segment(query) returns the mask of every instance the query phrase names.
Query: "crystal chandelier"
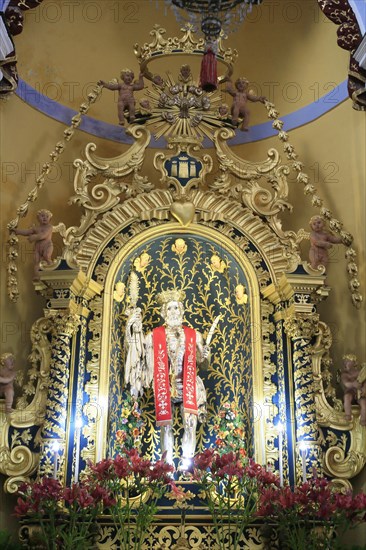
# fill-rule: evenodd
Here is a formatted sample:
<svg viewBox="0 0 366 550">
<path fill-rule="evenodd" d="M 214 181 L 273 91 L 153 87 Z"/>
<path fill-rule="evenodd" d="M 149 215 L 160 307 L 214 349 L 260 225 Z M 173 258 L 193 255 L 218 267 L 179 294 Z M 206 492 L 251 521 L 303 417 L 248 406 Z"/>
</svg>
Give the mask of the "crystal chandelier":
<svg viewBox="0 0 366 550">
<path fill-rule="evenodd" d="M 174 7 L 188 12 L 189 21 L 197 28 L 200 22 L 200 28 L 206 39 L 217 39 L 221 31 L 233 31 L 233 28 L 242 22 L 251 10 L 253 5 L 261 4 L 262 0 L 171 0 Z M 182 15 L 175 9 L 177 20 L 182 19 Z"/>
</svg>

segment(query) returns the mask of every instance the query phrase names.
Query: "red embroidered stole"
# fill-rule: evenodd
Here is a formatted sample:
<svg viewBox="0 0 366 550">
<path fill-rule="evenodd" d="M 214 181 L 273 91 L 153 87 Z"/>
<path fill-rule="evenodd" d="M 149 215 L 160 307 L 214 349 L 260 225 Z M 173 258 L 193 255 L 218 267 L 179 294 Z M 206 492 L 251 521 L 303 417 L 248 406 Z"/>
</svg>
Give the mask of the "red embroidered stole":
<svg viewBox="0 0 366 550">
<path fill-rule="evenodd" d="M 154 374 L 154 389 L 156 420 L 157 425 L 166 425 L 172 423 L 172 413 L 169 374 L 169 365 L 165 327 L 161 326 L 154 329 L 153 334 Z M 185 335 L 185 351 L 183 363 L 183 403 L 184 411 L 198 415 L 197 403 L 196 380 L 196 334 L 195 330 L 187 327 L 183 327 Z"/>
</svg>

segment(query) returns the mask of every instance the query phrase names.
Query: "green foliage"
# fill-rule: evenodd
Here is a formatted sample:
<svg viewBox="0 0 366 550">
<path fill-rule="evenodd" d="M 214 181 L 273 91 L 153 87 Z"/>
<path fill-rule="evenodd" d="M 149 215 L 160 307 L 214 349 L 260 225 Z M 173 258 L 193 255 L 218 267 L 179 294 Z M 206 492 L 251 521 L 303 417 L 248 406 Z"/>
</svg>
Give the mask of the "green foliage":
<svg viewBox="0 0 366 550">
<path fill-rule="evenodd" d="M 19 543 L 13 542 L 12 537 L 7 530 L 0 530 L 0 549 L 3 550 L 19 550 L 21 549 L 21 545 Z"/>
</svg>

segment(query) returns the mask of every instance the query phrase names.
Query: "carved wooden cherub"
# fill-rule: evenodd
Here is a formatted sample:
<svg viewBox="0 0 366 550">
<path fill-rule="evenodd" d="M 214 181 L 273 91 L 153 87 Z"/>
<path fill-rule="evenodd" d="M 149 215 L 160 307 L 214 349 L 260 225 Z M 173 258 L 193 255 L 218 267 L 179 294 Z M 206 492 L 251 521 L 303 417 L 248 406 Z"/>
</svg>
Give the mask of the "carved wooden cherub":
<svg viewBox="0 0 366 550">
<path fill-rule="evenodd" d="M 225 103 L 219 105 L 217 113 L 217 117 L 221 120 L 227 120 L 229 115 L 229 106 Z"/>
<path fill-rule="evenodd" d="M 340 238 L 335 236 L 324 230 L 325 222 L 320 216 L 316 215 L 310 219 L 309 224 L 311 229 L 310 236 L 310 245 L 309 258 L 311 267 L 316 269 L 321 265 L 327 268 L 328 260 L 328 251 L 332 246 L 332 244 L 338 244 L 342 242 Z"/>
<path fill-rule="evenodd" d="M 248 131 L 250 112 L 247 105 L 248 100 L 254 102 L 260 102 L 264 103 L 267 99 L 263 96 L 256 96 L 252 91 L 248 91 L 249 81 L 242 77 L 236 80 L 235 85 L 235 89 L 230 79 L 225 90 L 234 97 L 231 111 L 233 124 L 237 124 L 239 117 L 242 117 L 242 122 L 239 129 L 243 131 Z"/>
<path fill-rule="evenodd" d="M 35 243 L 34 252 L 34 280 L 39 280 L 39 267 L 41 261 L 46 261 L 48 265 L 52 263 L 53 244 L 52 239 L 53 226 L 49 223 L 52 216 L 52 214 L 49 210 L 43 209 L 37 212 L 37 217 L 39 221 L 39 226 L 33 226 L 26 230 L 15 229 L 15 233 L 18 235 L 28 236 L 28 240 Z"/>
<path fill-rule="evenodd" d="M 118 105 L 117 103 L 118 110 L 119 124 L 124 126 L 125 120 L 124 112 L 128 109 L 129 117 L 129 122 L 132 123 L 135 119 L 135 105 L 134 92 L 144 88 L 144 84 L 143 75 L 140 73 L 138 81 L 134 81 L 134 74 L 132 70 L 128 69 L 121 70 L 121 76 L 122 82 L 109 83 L 102 80 L 98 81 L 98 84 L 110 90 L 119 90 Z"/>
<path fill-rule="evenodd" d="M 344 391 L 344 408 L 347 421 L 352 419 L 352 403 L 357 402 L 360 406 L 361 410 L 360 419 L 360 423 L 362 426 L 366 426 L 366 365 L 360 366 L 358 365 L 356 356 L 352 354 L 343 355 L 343 367 L 340 374 L 341 383 Z"/>
<path fill-rule="evenodd" d="M 1 355 L 0 362 L 0 396 L 5 396 L 5 412 L 9 414 L 12 410 L 12 407 L 14 395 L 14 391 L 13 384 L 17 373 L 15 369 L 15 358 L 13 354 L 9 353 L 5 353 Z"/>
</svg>

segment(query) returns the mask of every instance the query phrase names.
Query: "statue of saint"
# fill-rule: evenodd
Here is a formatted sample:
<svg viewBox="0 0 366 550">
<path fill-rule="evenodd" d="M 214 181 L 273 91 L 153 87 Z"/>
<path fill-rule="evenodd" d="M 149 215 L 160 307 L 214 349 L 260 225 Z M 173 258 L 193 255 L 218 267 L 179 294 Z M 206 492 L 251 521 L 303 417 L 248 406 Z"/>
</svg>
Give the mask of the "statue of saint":
<svg viewBox="0 0 366 550">
<path fill-rule="evenodd" d="M 197 421 L 204 422 L 206 414 L 206 393 L 202 380 L 197 374 L 197 365 L 202 363 L 209 357 L 209 347 L 203 343 L 202 335 L 194 329 L 183 326 L 184 301 L 184 293 L 177 290 L 169 290 L 161 293 L 159 299 L 164 325 L 156 328 L 146 335 L 143 334 L 141 312 L 140 308 L 134 308 L 128 319 L 126 328 L 127 352 L 125 374 L 125 382 L 130 385 L 132 394 L 136 396 L 143 393 L 143 389 L 153 383 L 155 403 L 156 422 L 160 429 L 160 441 L 162 453 L 166 452 L 166 462 L 173 463 L 174 438 L 173 433 L 173 407 L 180 405 L 184 430 L 182 442 L 182 453 L 181 468 L 186 469 L 195 452 Z"/>
</svg>

